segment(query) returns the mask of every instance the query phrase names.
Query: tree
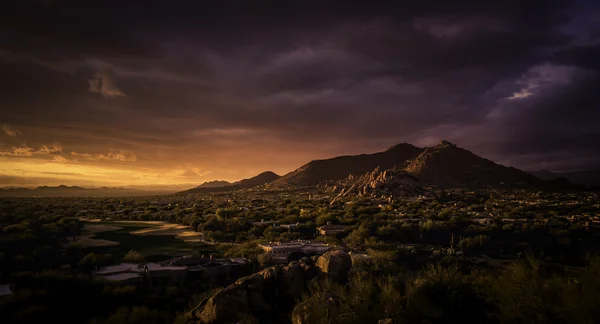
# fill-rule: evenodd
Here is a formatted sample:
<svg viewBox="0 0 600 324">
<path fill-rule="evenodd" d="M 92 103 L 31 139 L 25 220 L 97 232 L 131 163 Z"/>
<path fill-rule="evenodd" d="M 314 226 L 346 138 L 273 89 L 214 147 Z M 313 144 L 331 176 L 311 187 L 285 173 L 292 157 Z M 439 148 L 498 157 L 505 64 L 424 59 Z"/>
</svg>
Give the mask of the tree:
<svg viewBox="0 0 600 324">
<path fill-rule="evenodd" d="M 260 254 L 257 259 L 258 259 L 259 264 L 263 267 L 265 267 L 273 265 L 273 260 L 272 256 L 268 253 L 265 252 L 265 253 Z"/>
<path fill-rule="evenodd" d="M 233 217 L 236 213 L 237 211 L 233 208 L 220 208 L 216 210 L 216 215 L 219 220 L 222 220 Z"/>
<path fill-rule="evenodd" d="M 344 240 L 350 247 L 356 247 L 362 245 L 364 242 L 370 235 L 369 229 L 366 227 L 364 223 L 363 223 L 356 229 L 349 234 Z"/>
<path fill-rule="evenodd" d="M 332 222 L 336 220 L 336 217 L 333 215 L 329 213 L 328 213 L 320 215 L 316 219 L 316 224 L 319 226 L 327 224 L 328 222 Z"/>
<path fill-rule="evenodd" d="M 98 254 L 93 252 L 88 254 L 85 257 L 80 260 L 79 264 L 80 266 L 89 267 L 105 266 L 110 264 L 113 262 L 113 258 L 111 254 Z"/>
<path fill-rule="evenodd" d="M 125 255 L 124 260 L 126 262 L 144 262 L 145 260 L 144 256 L 142 255 L 138 252 L 134 250 L 131 250 Z"/>
</svg>

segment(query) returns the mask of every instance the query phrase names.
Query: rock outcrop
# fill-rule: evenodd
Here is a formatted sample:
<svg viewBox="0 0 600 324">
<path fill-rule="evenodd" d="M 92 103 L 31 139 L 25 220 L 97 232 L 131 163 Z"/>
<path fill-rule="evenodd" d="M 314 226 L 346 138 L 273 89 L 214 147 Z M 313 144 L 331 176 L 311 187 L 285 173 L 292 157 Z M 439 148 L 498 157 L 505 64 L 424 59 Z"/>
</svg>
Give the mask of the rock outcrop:
<svg viewBox="0 0 600 324">
<path fill-rule="evenodd" d="M 265 318 L 278 313 L 290 311 L 295 301 L 299 299 L 305 291 L 307 282 L 321 275 L 336 281 L 345 280 L 352 263 L 350 256 L 346 253 L 341 251 L 329 251 L 315 261 L 311 258 L 304 258 L 299 261 L 292 262 L 287 265 L 278 265 L 266 268 L 259 272 L 239 279 L 233 284 L 225 288 L 201 303 L 194 311 L 193 316 L 200 323 L 208 324 L 217 323 L 236 323 L 242 319 L 256 319 Z"/>
<path fill-rule="evenodd" d="M 346 181 L 340 181 L 332 190 L 337 194 L 332 203 L 344 198 L 353 196 L 374 198 L 381 199 L 394 199 L 402 197 L 409 197 L 423 195 L 428 196 L 432 194 L 422 187 L 418 179 L 413 175 L 398 168 L 394 168 L 386 170 L 380 170 L 380 168 L 375 168 L 374 170 L 357 178 L 352 176 L 348 177 Z"/>
<path fill-rule="evenodd" d="M 347 279 L 347 275 L 349 271 L 352 266 L 352 260 L 349 254 L 345 252 L 337 250 L 339 251 L 331 251 L 326 253 L 318 258 L 317 262 L 317 266 L 321 272 L 325 275 L 330 279 L 337 282 L 343 282 Z"/>
</svg>

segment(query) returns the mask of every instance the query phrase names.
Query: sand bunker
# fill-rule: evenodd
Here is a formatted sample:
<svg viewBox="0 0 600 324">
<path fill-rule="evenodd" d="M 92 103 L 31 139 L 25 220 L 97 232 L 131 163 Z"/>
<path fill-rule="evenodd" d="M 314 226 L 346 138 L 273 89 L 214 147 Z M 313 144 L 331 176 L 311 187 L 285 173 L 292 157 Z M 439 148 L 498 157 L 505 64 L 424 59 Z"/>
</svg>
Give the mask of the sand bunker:
<svg viewBox="0 0 600 324">
<path fill-rule="evenodd" d="M 107 225 L 99 224 L 84 224 L 83 231 L 89 233 L 97 233 L 117 230 L 122 229 L 122 227 L 116 226 Z"/>
<path fill-rule="evenodd" d="M 119 220 L 117 221 L 113 221 L 113 223 L 135 224 L 146 225 L 159 225 L 168 224 L 163 221 L 148 221 L 130 220 Z"/>
<path fill-rule="evenodd" d="M 172 236 L 178 235 L 183 232 L 190 228 L 184 225 L 174 224 L 170 224 L 162 223 L 162 226 L 156 226 L 142 229 L 130 232 L 131 234 L 138 235 L 174 235 Z"/>
<path fill-rule="evenodd" d="M 185 231 L 176 236 L 177 239 L 180 239 L 185 241 L 186 242 L 203 242 L 204 240 L 204 236 L 203 234 L 199 232 L 189 231 Z"/>
<path fill-rule="evenodd" d="M 120 243 L 112 241 L 100 239 L 94 239 L 95 233 L 111 231 L 122 229 L 122 227 L 108 225 L 98 224 L 84 224 L 83 230 L 85 234 L 77 237 L 75 242 L 83 247 L 99 247 L 116 246 Z"/>
<path fill-rule="evenodd" d="M 190 231 L 188 226 L 176 224 L 163 223 L 162 226 L 157 226 L 143 229 L 131 232 L 130 233 L 134 235 L 152 236 L 157 235 L 175 236 L 178 240 L 179 239 L 183 240 L 187 242 L 199 242 L 203 241 L 203 237 L 202 233 Z"/>
<path fill-rule="evenodd" d="M 77 218 L 81 221 L 86 222 L 100 222 L 103 220 L 101 219 L 90 219 L 83 217 L 81 217 Z"/>
</svg>

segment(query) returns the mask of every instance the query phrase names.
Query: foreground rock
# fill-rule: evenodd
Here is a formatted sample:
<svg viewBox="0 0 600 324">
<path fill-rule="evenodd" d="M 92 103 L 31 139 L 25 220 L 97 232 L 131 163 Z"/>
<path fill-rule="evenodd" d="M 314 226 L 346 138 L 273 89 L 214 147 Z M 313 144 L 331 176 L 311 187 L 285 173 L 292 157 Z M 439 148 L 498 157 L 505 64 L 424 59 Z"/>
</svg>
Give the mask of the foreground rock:
<svg viewBox="0 0 600 324">
<path fill-rule="evenodd" d="M 317 261 L 317 266 L 321 272 L 327 276 L 330 280 L 337 282 L 342 282 L 346 281 L 347 277 L 349 271 L 352 266 L 352 260 L 349 254 L 342 251 L 331 251 L 319 257 Z"/>
<path fill-rule="evenodd" d="M 320 275 L 326 278 L 338 281 L 345 280 L 352 264 L 351 258 L 347 253 L 340 251 L 330 251 L 320 257 L 316 260 L 308 258 L 292 262 L 287 265 L 278 265 L 266 268 L 259 272 L 239 279 L 233 284 L 218 292 L 213 296 L 201 302 L 193 312 L 193 316 L 198 322 L 206 324 L 219 323 L 236 323 L 243 319 L 258 322 L 260 318 L 265 318 L 291 311 L 294 304 L 302 295 L 305 291 L 307 282 Z"/>
</svg>

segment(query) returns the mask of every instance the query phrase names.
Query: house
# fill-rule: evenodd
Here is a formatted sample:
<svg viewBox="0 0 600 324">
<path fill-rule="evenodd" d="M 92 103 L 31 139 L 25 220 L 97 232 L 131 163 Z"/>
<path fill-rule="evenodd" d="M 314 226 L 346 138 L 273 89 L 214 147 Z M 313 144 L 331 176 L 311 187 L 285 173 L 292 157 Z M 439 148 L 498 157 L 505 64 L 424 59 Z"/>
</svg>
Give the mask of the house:
<svg viewBox="0 0 600 324">
<path fill-rule="evenodd" d="M 295 253 L 310 255 L 319 255 L 324 253 L 331 249 L 331 246 L 326 244 L 307 241 L 293 241 L 285 243 L 277 242 L 259 245 L 266 253 L 270 254 L 274 261 L 280 263 L 286 263 L 290 261 L 290 256 Z"/>
<path fill-rule="evenodd" d="M 506 218 L 501 220 L 503 224 L 507 224 L 522 225 L 529 222 L 529 220 L 524 218 L 517 219 L 511 218 Z"/>
<path fill-rule="evenodd" d="M 269 225 L 277 226 L 278 224 L 278 222 L 276 221 L 266 221 L 263 219 L 262 218 L 260 222 L 253 222 L 253 226 L 259 227 L 266 226 L 271 226 Z"/>
<path fill-rule="evenodd" d="M 493 219 L 491 218 L 476 218 L 472 220 L 473 223 L 484 226 L 489 225 L 490 225 L 493 223 Z"/>
<path fill-rule="evenodd" d="M 93 275 L 97 277 L 102 278 L 108 281 L 125 283 L 128 284 L 138 284 L 142 283 L 143 279 L 144 269 L 142 264 L 126 263 L 122 263 L 120 264 L 108 266 L 94 272 L 93 271 Z"/>
<path fill-rule="evenodd" d="M 317 227 L 317 231 L 318 231 L 320 235 L 325 235 L 323 236 L 330 235 L 334 235 L 338 233 L 344 232 L 347 228 L 349 226 L 341 225 L 333 225 L 328 222 L 328 224 L 323 226 Z"/>
<path fill-rule="evenodd" d="M 10 285 L 8 284 L 2 284 L 4 285 L 0 285 L 0 297 L 7 296 L 8 296 L 12 295 L 12 291 Z"/>
<path fill-rule="evenodd" d="M 185 279 L 185 275 L 187 271 L 187 267 L 178 266 L 164 265 L 156 263 L 144 263 L 140 264 L 134 263 L 123 263 L 105 267 L 97 271 L 93 272 L 94 275 L 109 281 L 131 284 L 139 284 L 147 281 L 150 285 L 173 284 L 182 284 Z"/>
<path fill-rule="evenodd" d="M 294 224 L 282 224 L 279 226 L 283 229 L 289 230 L 287 231 L 289 232 L 296 231 L 301 224 L 300 223 L 296 223 Z"/>
<path fill-rule="evenodd" d="M 241 276 L 249 274 L 251 269 L 249 260 L 245 258 L 220 258 L 206 257 L 203 255 L 187 255 L 161 262 L 161 266 L 181 266 L 187 269 L 187 277 L 191 280 L 199 280 L 213 284 L 217 284 L 230 279 L 236 279 Z"/>
</svg>

